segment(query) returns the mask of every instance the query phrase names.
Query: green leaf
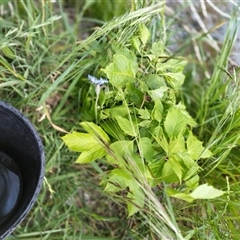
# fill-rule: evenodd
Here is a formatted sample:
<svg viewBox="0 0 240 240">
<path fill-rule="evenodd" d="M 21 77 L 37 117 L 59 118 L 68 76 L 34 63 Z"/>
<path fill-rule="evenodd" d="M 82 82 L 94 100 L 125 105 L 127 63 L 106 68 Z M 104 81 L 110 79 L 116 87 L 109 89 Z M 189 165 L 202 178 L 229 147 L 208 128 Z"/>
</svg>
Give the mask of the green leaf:
<svg viewBox="0 0 240 240">
<path fill-rule="evenodd" d="M 179 178 L 173 170 L 170 163 L 167 161 L 164 165 L 162 170 L 162 174 L 161 178 L 164 182 L 165 181 L 169 183 L 172 183 L 179 182 Z"/>
<path fill-rule="evenodd" d="M 124 134 L 120 127 L 119 126 L 115 120 L 114 122 L 111 118 L 110 120 L 105 120 L 105 121 L 101 123 L 101 126 L 106 132 L 117 140 L 121 140 L 124 139 Z"/>
<path fill-rule="evenodd" d="M 147 120 L 150 119 L 150 111 L 149 113 L 148 109 L 144 108 L 146 109 L 137 109 L 139 116 L 140 114 L 139 118 Z"/>
<path fill-rule="evenodd" d="M 190 156 L 187 151 L 183 152 L 179 152 L 181 151 L 177 152 L 177 156 L 181 159 L 184 166 L 185 171 L 184 172 L 184 180 L 188 180 L 194 176 L 197 175 L 198 171 L 199 171 L 200 167 L 197 163 L 197 162 L 193 160 Z"/>
<path fill-rule="evenodd" d="M 115 54 L 113 57 L 113 63 L 110 64 L 104 69 L 103 70 L 106 74 L 109 79 L 109 81 L 113 86 L 117 87 L 121 87 L 126 84 L 128 83 L 135 82 L 135 76 L 137 72 L 138 68 L 138 65 L 135 57 L 128 58 L 130 57 L 122 54 Z"/>
<path fill-rule="evenodd" d="M 205 151 L 204 152 L 205 148 L 202 146 L 202 142 L 198 140 L 195 136 L 193 136 L 192 132 L 189 132 L 189 134 L 187 140 L 187 147 L 189 155 L 195 160 L 196 160 L 200 158 L 207 158 L 211 156 L 211 152 L 209 150 Z"/>
<path fill-rule="evenodd" d="M 185 76 L 183 73 L 176 73 L 169 72 L 165 73 L 162 73 L 162 76 L 164 76 L 168 83 L 176 90 L 177 90 L 181 87 L 184 82 Z"/>
<path fill-rule="evenodd" d="M 209 150 L 204 148 L 204 151 L 201 153 L 200 158 L 208 158 L 212 156 L 212 152 Z"/>
<path fill-rule="evenodd" d="M 154 178 L 160 178 L 162 175 L 162 171 L 163 167 L 166 162 L 162 159 L 157 160 L 159 161 L 152 162 L 148 164 L 148 166 Z"/>
<path fill-rule="evenodd" d="M 220 190 L 219 190 L 215 188 L 212 186 L 208 186 L 208 184 L 204 184 L 199 186 L 189 195 L 193 198 L 196 199 L 213 199 L 221 196 L 227 192 Z"/>
<path fill-rule="evenodd" d="M 186 193 L 182 193 L 178 191 L 171 188 L 167 188 L 167 194 L 171 197 L 172 197 L 183 200 L 189 202 L 193 202 L 194 198 L 191 197 L 190 194 Z"/>
<path fill-rule="evenodd" d="M 173 107 L 171 108 L 170 108 L 167 114 L 166 118 L 164 122 L 164 127 L 167 134 L 169 138 L 176 136 L 177 136 L 182 132 L 184 132 L 187 123 L 186 119 L 179 109 Z"/>
<path fill-rule="evenodd" d="M 132 182 L 134 182 L 135 181 L 131 175 L 128 172 L 118 168 L 119 169 L 113 169 L 108 176 L 108 183 L 105 189 L 105 191 L 111 192 L 115 192 L 119 190 L 117 189 L 124 190 L 129 186 L 131 186 Z"/>
<path fill-rule="evenodd" d="M 145 79 L 139 79 L 139 89 L 143 92 L 147 92 L 149 89 L 147 85 L 144 80 Z"/>
<path fill-rule="evenodd" d="M 139 27 L 139 36 L 144 46 L 146 43 L 147 43 L 151 36 L 151 34 L 149 30 L 148 29 L 145 24 L 140 24 Z"/>
<path fill-rule="evenodd" d="M 162 55 L 163 55 L 165 47 L 164 43 L 161 41 L 157 41 L 159 42 L 154 42 L 152 45 L 152 47 L 151 52 L 157 57 L 161 56 Z"/>
<path fill-rule="evenodd" d="M 169 148 L 168 150 L 169 144 L 165 136 L 161 134 L 161 129 L 162 131 L 161 127 L 159 128 L 156 129 L 159 131 L 159 134 L 160 132 L 159 136 L 156 136 L 155 139 L 157 142 L 165 152 L 167 155 L 169 152 Z M 156 133 L 156 130 L 155 131 Z"/>
<path fill-rule="evenodd" d="M 121 161 L 120 163 L 121 157 L 125 157 L 132 156 L 133 154 L 133 141 L 122 140 L 124 141 L 119 141 L 115 142 L 110 145 L 110 148 L 114 154 L 117 158 L 116 160 L 112 155 L 107 154 L 106 158 L 109 163 L 120 165 L 121 165 Z"/>
<path fill-rule="evenodd" d="M 139 149 L 141 156 L 143 156 L 146 161 L 149 162 L 153 161 L 153 157 L 154 151 L 151 141 L 149 138 L 144 137 L 139 139 Z"/>
<path fill-rule="evenodd" d="M 112 118 L 115 118 L 120 115 L 121 116 L 125 116 L 127 115 L 129 111 L 125 106 L 121 105 L 119 106 L 112 107 L 109 109 L 110 115 Z"/>
<path fill-rule="evenodd" d="M 5 46 L 1 48 L 2 53 L 7 57 L 11 59 L 15 59 L 16 57 L 14 53 L 11 49 L 10 47 Z"/>
<path fill-rule="evenodd" d="M 132 84 L 127 84 L 126 87 L 126 92 L 125 90 L 127 101 L 134 104 L 135 105 L 140 107 L 142 105 L 144 98 L 144 94 L 139 90 Z"/>
<path fill-rule="evenodd" d="M 87 132 L 93 136 L 94 136 L 97 141 L 102 143 L 104 141 L 106 143 L 110 142 L 110 140 L 108 136 L 100 126 L 98 126 L 92 122 L 83 122 L 79 124 L 87 131 Z"/>
<path fill-rule="evenodd" d="M 159 126 L 154 127 L 152 135 L 155 136 L 156 141 L 157 141 L 163 137 L 165 137 L 163 131 L 162 127 L 158 125 Z"/>
<path fill-rule="evenodd" d="M 122 188 L 119 184 L 119 187 L 116 183 L 116 186 L 114 183 L 108 182 L 106 185 L 105 189 L 103 190 L 110 193 L 114 193 L 118 192 L 122 190 Z"/>
<path fill-rule="evenodd" d="M 182 153 L 184 154 L 178 153 L 178 155 L 182 160 L 182 161 L 186 168 L 185 169 L 184 176 L 184 180 L 188 180 L 197 174 L 200 168 L 198 164 L 190 157 L 188 153 Z"/>
<path fill-rule="evenodd" d="M 79 163 L 88 163 L 96 160 L 97 159 L 102 158 L 106 153 L 105 149 L 103 149 L 103 147 L 99 144 L 97 144 L 90 149 L 90 150 L 82 152 L 78 158 L 76 162 Z"/>
<path fill-rule="evenodd" d="M 199 184 L 199 179 L 200 179 L 198 175 L 193 176 L 191 179 L 190 179 L 185 182 L 186 186 L 190 187 L 189 188 L 189 189 L 193 189 L 197 187 Z"/>
<path fill-rule="evenodd" d="M 79 152 L 82 152 L 78 158 L 77 161 L 79 163 L 87 163 L 103 157 L 106 153 L 106 152 L 102 145 L 102 141 L 107 142 L 109 142 L 109 138 L 107 134 L 103 131 L 101 127 L 98 126 L 93 123 L 84 122 L 80 124 L 89 132 L 89 134 L 83 133 L 79 133 L 75 132 L 68 134 L 63 137 L 62 138 L 65 143 L 69 148 L 71 150 Z"/>
<path fill-rule="evenodd" d="M 81 152 L 89 150 L 95 146 L 99 144 L 93 136 L 89 134 L 84 133 L 72 132 L 62 137 L 63 140 L 70 150 L 78 152 Z"/>
<path fill-rule="evenodd" d="M 163 106 L 161 101 L 160 100 L 156 100 L 154 104 L 154 108 L 153 108 L 151 116 L 153 120 L 154 119 L 156 120 L 160 123 L 161 123 L 163 114 Z"/>
<path fill-rule="evenodd" d="M 139 187 L 137 182 L 136 181 L 132 176 L 132 175 L 125 170 L 121 169 L 118 168 L 111 171 L 109 175 L 108 182 L 106 186 L 105 191 L 110 192 L 116 192 L 124 190 L 128 187 L 129 191 L 127 195 L 127 199 L 128 215 L 130 216 L 139 211 L 139 208 L 142 208 L 144 205 L 144 199 L 145 197 L 143 192 L 142 191 Z"/>
<path fill-rule="evenodd" d="M 183 200 L 190 203 L 194 201 L 194 197 L 193 199 L 189 194 L 182 193 L 178 193 L 170 196 L 172 197 Z"/>
<path fill-rule="evenodd" d="M 173 59 L 173 58 L 167 61 L 168 66 L 169 64 L 168 70 L 174 72 L 182 72 L 188 63 L 186 60 L 178 59 Z"/>
<path fill-rule="evenodd" d="M 185 237 L 184 235 L 184 240 L 189 240 L 193 239 L 194 235 L 195 235 L 197 230 L 195 229 L 188 231 L 188 233 Z"/>
<path fill-rule="evenodd" d="M 187 125 L 192 126 L 190 127 L 194 127 L 198 124 L 196 122 L 190 115 L 186 110 L 186 106 L 180 102 L 181 103 L 178 103 L 175 107 L 182 113 L 186 120 Z"/>
<path fill-rule="evenodd" d="M 6 69 L 10 71 L 11 73 L 12 74 L 16 77 L 22 80 L 26 80 L 25 77 L 24 77 L 16 72 L 16 70 L 8 63 L 4 57 L 0 54 L 0 65 L 3 65 Z"/>
<path fill-rule="evenodd" d="M 168 61 L 163 63 L 164 62 L 161 62 L 157 63 L 156 67 L 157 71 L 159 71 L 163 73 L 165 72 L 180 73 L 183 71 L 188 62 L 184 60 L 180 59 L 169 59 Z"/>
<path fill-rule="evenodd" d="M 165 91 L 166 93 L 169 88 L 167 86 L 163 86 L 159 88 L 154 90 L 149 90 L 148 92 L 149 96 L 153 99 L 151 100 L 155 101 L 163 98 Z"/>
<path fill-rule="evenodd" d="M 127 201 L 127 203 L 128 217 L 129 217 L 133 215 L 139 211 L 139 209 L 134 203 Z M 129 197 L 130 193 L 128 193 L 127 197 Z"/>
<path fill-rule="evenodd" d="M 131 200 L 127 202 L 128 213 L 128 217 L 129 217 L 136 213 L 141 209 L 143 208 L 145 200 L 145 196 L 142 190 L 136 185 L 135 187 L 130 189 L 130 191 L 127 195 L 127 198 Z"/>
<path fill-rule="evenodd" d="M 185 78 L 185 75 L 182 73 L 183 69 L 187 63 L 186 61 L 179 60 L 173 59 L 171 59 L 164 63 L 162 62 L 157 63 L 156 68 L 158 73 L 159 71 L 161 75 L 161 76 L 165 77 L 166 81 L 176 90 L 178 90 L 180 86 L 182 86 L 183 83 Z"/>
<path fill-rule="evenodd" d="M 180 134 L 175 138 L 171 138 L 169 142 L 168 148 L 168 152 L 166 153 L 171 154 L 178 153 L 178 154 L 183 152 L 186 151 L 185 146 L 185 142 L 184 138 L 182 134 Z"/>
<path fill-rule="evenodd" d="M 150 89 L 153 90 L 160 88 L 164 86 L 166 86 L 166 84 L 164 78 L 159 76 L 155 74 L 151 74 L 153 75 L 146 75 L 148 76 L 144 79 Z"/>
<path fill-rule="evenodd" d="M 134 180 L 132 176 L 126 171 L 122 169 L 118 168 L 114 169 L 110 172 L 108 180 L 110 183 L 114 183 L 119 186 L 120 186 L 123 191 L 126 187 L 131 186 L 133 180 Z"/>
<path fill-rule="evenodd" d="M 140 53 L 140 49 L 141 43 L 139 39 L 140 38 L 136 36 L 132 38 L 132 44 L 135 49 Z"/>
<path fill-rule="evenodd" d="M 131 136 L 135 136 L 133 137 L 137 136 L 137 130 L 135 126 L 134 126 L 132 122 L 131 122 L 127 119 L 123 118 L 119 116 L 117 117 L 116 118 L 116 119 L 120 127 L 124 132 L 126 134 Z"/>
<path fill-rule="evenodd" d="M 149 120 L 145 120 L 141 122 L 137 125 L 144 128 L 147 128 L 151 123 L 151 121 Z"/>
<path fill-rule="evenodd" d="M 144 137 L 152 138 L 151 137 L 151 133 L 150 135 L 149 129 L 151 126 L 151 121 L 147 120 L 145 120 L 139 124 L 138 125 L 139 132 L 139 136 Z M 146 122 L 148 121 L 149 123 Z"/>
<path fill-rule="evenodd" d="M 184 170 L 182 166 L 180 160 L 182 160 L 176 157 L 178 156 L 173 156 L 169 157 L 169 158 L 168 162 L 175 174 L 177 175 L 178 179 L 180 182 L 181 184 L 183 172 Z"/>
<path fill-rule="evenodd" d="M 184 70 L 185 66 L 189 63 L 185 60 L 179 59 L 175 59 L 171 58 L 173 59 L 169 59 L 167 62 L 169 66 L 168 68 L 171 72 L 171 70 L 177 72 L 175 71 L 179 71 L 179 72 Z"/>
</svg>

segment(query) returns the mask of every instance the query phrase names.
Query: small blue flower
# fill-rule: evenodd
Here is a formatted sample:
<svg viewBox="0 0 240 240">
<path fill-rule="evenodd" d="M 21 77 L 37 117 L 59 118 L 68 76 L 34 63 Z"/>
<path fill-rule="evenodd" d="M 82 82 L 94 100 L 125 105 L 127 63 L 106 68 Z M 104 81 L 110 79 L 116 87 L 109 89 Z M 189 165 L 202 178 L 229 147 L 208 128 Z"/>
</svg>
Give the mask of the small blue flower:
<svg viewBox="0 0 240 240">
<path fill-rule="evenodd" d="M 101 79 L 98 79 L 95 77 L 88 74 L 88 78 L 90 82 L 96 85 L 102 86 L 103 85 L 108 83 L 108 80 L 100 78 Z"/>
</svg>

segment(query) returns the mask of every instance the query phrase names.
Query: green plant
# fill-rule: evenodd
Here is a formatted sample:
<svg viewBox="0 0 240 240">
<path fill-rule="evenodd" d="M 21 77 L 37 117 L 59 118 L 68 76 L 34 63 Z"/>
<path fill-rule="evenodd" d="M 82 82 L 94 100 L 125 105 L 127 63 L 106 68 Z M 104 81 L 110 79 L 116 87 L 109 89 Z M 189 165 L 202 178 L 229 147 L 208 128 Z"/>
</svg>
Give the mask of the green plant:
<svg viewBox="0 0 240 240">
<path fill-rule="evenodd" d="M 112 17 L 112 1 L 106 1 L 101 6 L 100 1 L 70 1 L 71 10 L 67 8 L 63 1 L 53 1 L 7 0 L 1 1 L 1 16 L 0 20 L 1 50 L 0 97 L 5 101 L 20 109 L 36 127 L 44 142 L 46 157 L 46 181 L 34 207 L 25 220 L 13 233 L 16 239 L 95 239 L 140 239 L 237 239 L 239 235 L 239 174 L 239 142 L 240 137 L 239 126 L 239 69 L 229 68 L 228 61 L 238 21 L 230 25 L 225 42 L 216 52 L 217 59 L 205 45 L 214 46 L 217 42 L 207 41 L 208 34 L 192 26 L 180 13 L 189 3 L 173 11 L 171 16 L 164 12 L 164 1 L 149 0 L 131 1 L 131 9 L 122 1 L 114 1 L 114 7 L 120 15 L 127 7 L 130 12 L 118 17 L 103 25 L 103 21 Z M 176 183 L 169 183 L 153 177 L 147 166 L 152 164 L 144 146 L 154 149 L 154 160 L 164 158 L 163 164 L 167 163 L 167 153 L 163 150 L 156 155 L 161 147 L 154 136 L 146 132 L 154 132 L 154 125 L 162 129 L 169 146 L 170 139 L 165 129 L 165 121 L 171 108 L 177 108 L 182 105 L 196 122 L 196 126 L 185 125 L 183 132 L 185 149 L 188 153 L 187 140 L 192 132 L 203 144 L 205 153 L 211 150 L 211 157 L 196 160 L 196 179 L 199 175 L 199 184 L 207 183 L 225 191 L 224 196 L 211 200 L 197 200 L 189 202 L 169 196 L 173 195 L 188 200 L 190 195 L 194 190 L 186 186 L 184 167 L 182 171 L 182 183 L 175 173 Z M 115 87 L 111 82 L 101 87 L 97 100 L 96 87 L 87 80 L 87 74 L 110 79 L 106 71 L 111 64 L 115 64 L 119 53 L 124 56 L 126 50 L 136 60 L 138 67 L 133 83 Z M 69 151 L 60 138 L 57 126 L 65 129 L 85 133 L 104 154 L 102 158 L 89 164 L 73 164 L 79 153 Z M 185 79 L 184 84 L 179 88 L 173 88 L 156 70 L 156 63 L 161 61 L 161 57 L 164 65 L 171 60 L 187 60 L 188 64 L 184 71 Z M 155 110 L 158 100 L 151 100 L 149 92 L 156 89 L 146 83 L 146 90 L 143 83 L 150 75 L 155 75 L 153 79 L 160 79 L 168 90 L 162 92 L 163 113 L 162 120 L 157 124 L 159 115 Z M 177 48 L 173 55 L 167 50 L 168 44 L 176 43 L 172 36 L 181 31 L 178 24 L 191 28 L 183 41 L 177 44 Z M 144 22 L 151 33 L 151 37 L 144 46 L 139 34 Z M 158 60 L 151 59 L 152 54 L 150 50 L 160 38 L 161 44 Z M 130 134 L 117 123 L 125 119 L 131 124 L 130 133 L 136 130 L 136 137 Z M 106 144 L 94 134 L 98 130 L 110 142 Z M 81 41 L 81 36 L 92 31 L 92 27 L 99 26 L 85 41 Z M 134 189 L 139 199 L 133 197 L 128 187 L 121 191 L 125 183 Z M 130 211 L 140 211 L 127 219 L 126 202 Z M 96 130 L 89 133 L 84 130 L 83 125 Z M 169 104 L 164 101 L 170 98 L 170 91 L 174 95 Z M 102 191 L 107 185 L 112 192 Z M 193 52 L 199 49 L 201 57 Z M 142 107 L 140 100 L 145 96 Z M 107 163 L 108 158 L 115 163 Z M 85 22 L 94 23 L 85 26 Z M 176 56 L 188 56 L 184 59 Z M 101 180 L 103 187 L 98 185 Z M 172 24 L 178 26 L 172 29 Z M 121 150 L 127 145 L 128 149 Z M 84 122 L 82 126 L 77 123 Z M 172 69 L 166 71 L 172 73 Z"/>
<path fill-rule="evenodd" d="M 150 42 L 151 34 L 145 24 L 140 24 L 138 29 L 127 44 L 123 46 L 114 41 L 108 50 L 109 54 L 104 62 L 108 62 L 106 66 L 100 69 L 101 74 L 106 76 L 110 80 L 108 85 L 95 84 L 94 89 L 97 97 L 88 104 L 92 106 L 91 121 L 84 121 L 80 123 L 85 132 L 80 133 L 75 131 L 64 136 L 63 140 L 70 150 L 82 152 L 76 162 L 81 163 L 88 163 L 98 159 L 104 159 L 108 166 L 106 173 L 102 175 L 102 182 L 107 192 L 123 194 L 126 198 L 129 216 L 143 209 L 148 199 L 147 193 L 143 190 L 143 185 L 152 187 L 165 185 L 167 195 L 190 202 L 196 199 L 211 199 L 221 196 L 224 192 L 206 184 L 199 185 L 199 173 L 201 169 L 197 161 L 210 158 L 212 154 L 210 150 L 205 148 L 191 130 L 198 125 L 186 110 L 184 103 L 180 101 L 179 91 L 184 81 L 183 69 L 187 63 L 184 59 L 170 56 L 164 49 L 165 45 L 163 41 Z M 95 119 L 95 123 L 90 122 Z"/>
</svg>

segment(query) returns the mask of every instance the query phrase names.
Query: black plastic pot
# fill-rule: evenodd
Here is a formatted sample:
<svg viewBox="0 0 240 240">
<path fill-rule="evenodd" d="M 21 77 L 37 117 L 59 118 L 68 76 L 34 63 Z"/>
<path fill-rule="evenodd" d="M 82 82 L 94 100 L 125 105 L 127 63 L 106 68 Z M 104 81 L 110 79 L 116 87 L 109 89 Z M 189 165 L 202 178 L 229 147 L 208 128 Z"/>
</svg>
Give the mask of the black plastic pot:
<svg viewBox="0 0 240 240">
<path fill-rule="evenodd" d="M 18 167 L 16 171 L 20 171 L 19 178 L 21 182 L 19 193 L 16 203 L 9 213 L 5 216 L 3 215 L 5 210 L 9 208 L 9 204 L 13 200 L 9 198 L 6 202 L 4 199 L 9 197 L 8 192 L 14 192 L 17 187 L 14 183 L 14 181 L 7 181 L 7 185 L 4 185 L 6 178 L 4 178 L 7 173 L 0 173 L 0 201 L 4 202 L 0 206 L 0 215 L 2 211 L 2 216 L 0 220 L 0 239 L 3 239 L 8 236 L 27 215 L 38 195 L 44 176 L 44 163 L 45 163 L 43 146 L 40 138 L 38 134 L 27 118 L 23 116 L 20 112 L 11 106 L 1 101 L 0 102 L 0 158 L 2 155 L 3 161 L 3 165 L 0 165 L 1 170 L 4 170 L 4 163 L 9 164 L 8 159 L 13 159 Z M 4 186 L 9 188 L 3 191 Z M 3 156 L 6 156 L 6 159 Z M 1 209 L 5 207 L 5 209 Z"/>
</svg>

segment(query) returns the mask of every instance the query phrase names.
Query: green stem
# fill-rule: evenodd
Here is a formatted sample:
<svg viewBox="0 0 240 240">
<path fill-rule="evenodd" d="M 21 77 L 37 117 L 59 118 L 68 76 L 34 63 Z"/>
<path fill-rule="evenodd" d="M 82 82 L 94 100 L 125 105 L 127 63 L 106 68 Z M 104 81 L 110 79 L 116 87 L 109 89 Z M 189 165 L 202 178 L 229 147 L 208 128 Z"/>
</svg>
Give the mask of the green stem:
<svg viewBox="0 0 240 240">
<path fill-rule="evenodd" d="M 96 90 L 96 94 L 95 109 L 95 115 L 96 123 L 98 126 L 98 114 L 97 109 L 99 97 L 100 91 L 100 85 L 96 85 L 95 92 Z"/>
</svg>

